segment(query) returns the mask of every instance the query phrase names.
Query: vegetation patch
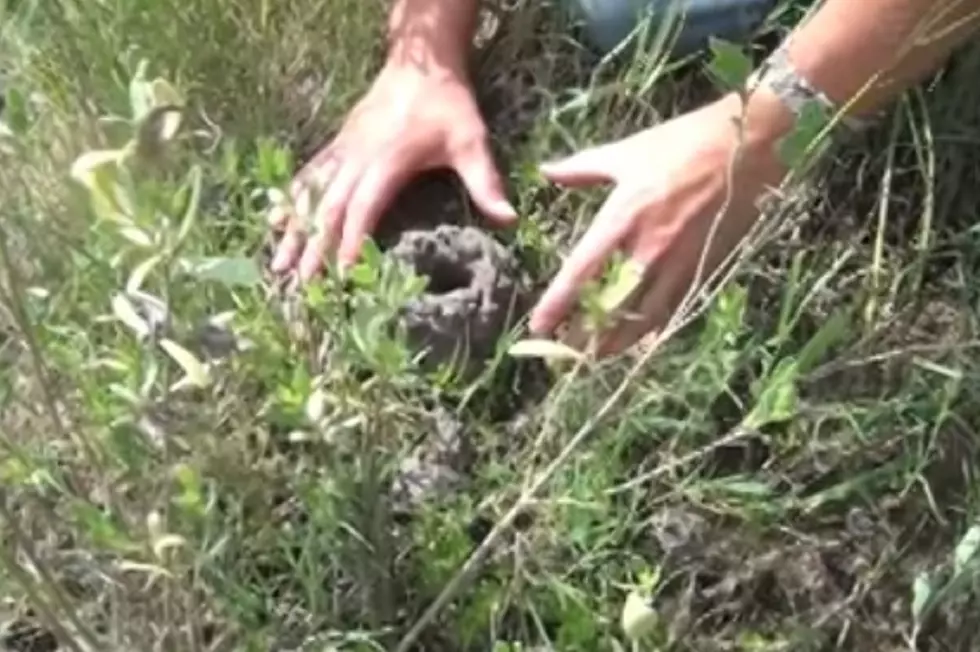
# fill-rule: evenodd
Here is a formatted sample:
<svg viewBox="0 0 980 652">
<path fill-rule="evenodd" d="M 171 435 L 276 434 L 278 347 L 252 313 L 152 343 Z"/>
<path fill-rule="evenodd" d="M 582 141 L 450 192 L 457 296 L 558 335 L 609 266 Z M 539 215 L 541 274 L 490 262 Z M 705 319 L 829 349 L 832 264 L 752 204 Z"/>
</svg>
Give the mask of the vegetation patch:
<svg viewBox="0 0 980 652">
<path fill-rule="evenodd" d="M 268 210 L 299 166 L 338 126 L 381 62 L 385 4 L 360 0 L 186 0 L 182 2 L 0 1 L 0 197 L 0 646 L 10 650 L 427 650 L 966 650 L 975 645 L 978 578 L 978 312 L 980 268 L 975 177 L 980 169 L 980 50 L 971 46 L 895 105 L 881 126 L 840 147 L 782 196 L 724 281 L 691 303 L 666 343 L 603 360 L 524 337 L 524 304 L 550 277 L 599 206 L 601 192 L 555 190 L 537 178 L 538 161 L 633 132 L 696 106 L 760 59 L 804 10 L 782 0 L 746 51 L 722 45 L 678 60 L 661 57 L 655 44 L 601 59 L 547 2 L 511 2 L 487 9 L 473 66 L 478 92 L 520 221 L 510 232 L 487 231 L 456 178 L 439 171 L 420 179 L 395 201 L 361 260 L 344 277 L 332 270 L 302 288 L 268 274 Z M 786 156 L 802 156 L 815 123 L 784 146 Z M 435 335 L 437 357 L 420 354 Z"/>
</svg>

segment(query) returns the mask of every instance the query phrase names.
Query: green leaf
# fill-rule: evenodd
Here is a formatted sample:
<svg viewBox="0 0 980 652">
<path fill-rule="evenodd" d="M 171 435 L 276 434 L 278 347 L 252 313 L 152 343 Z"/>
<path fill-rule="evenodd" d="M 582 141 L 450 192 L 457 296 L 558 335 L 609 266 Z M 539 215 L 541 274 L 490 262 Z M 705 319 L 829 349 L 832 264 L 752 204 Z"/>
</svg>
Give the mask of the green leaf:
<svg viewBox="0 0 980 652">
<path fill-rule="evenodd" d="M 930 576 L 927 572 L 922 572 L 915 578 L 913 586 L 912 607 L 911 606 L 913 620 L 917 623 L 921 623 L 923 617 L 931 601 L 934 590 Z"/>
<path fill-rule="evenodd" d="M 139 247 L 146 248 L 152 247 L 154 243 L 152 237 L 142 229 L 132 225 L 125 225 L 120 228 L 119 232 L 125 239 Z"/>
<path fill-rule="evenodd" d="M 850 319 L 848 311 L 842 310 L 832 315 L 810 339 L 797 356 L 797 367 L 800 374 L 806 373 L 813 369 L 833 346 L 841 341 L 847 335 Z"/>
<path fill-rule="evenodd" d="M 374 238 L 368 237 L 362 245 L 360 255 L 361 260 L 366 264 L 376 269 L 382 269 L 385 263 L 384 255 Z"/>
<path fill-rule="evenodd" d="M 352 282 L 355 287 L 363 289 L 371 289 L 377 284 L 380 277 L 379 270 L 365 263 L 357 263 L 347 271 L 347 278 Z"/>
<path fill-rule="evenodd" d="M 138 544 L 131 540 L 119 526 L 119 522 L 110 512 L 99 509 L 87 502 L 78 501 L 70 506 L 74 517 L 76 531 L 80 531 L 92 539 L 97 545 L 118 551 L 131 552 L 139 549 Z"/>
<path fill-rule="evenodd" d="M 29 466 L 23 461 L 17 458 L 10 457 L 0 462 L 0 480 L 5 486 L 12 487 L 22 485 L 27 483 L 31 476 L 32 472 Z"/>
<path fill-rule="evenodd" d="M 753 66 L 751 59 L 746 55 L 742 48 L 735 44 L 712 36 L 709 40 L 709 46 L 712 56 L 711 61 L 708 66 L 709 73 L 723 86 L 723 90 L 729 91 L 742 89 L 752 72 Z"/>
<path fill-rule="evenodd" d="M 598 308 L 607 314 L 616 312 L 632 297 L 643 281 L 645 276 L 645 267 L 634 261 L 629 260 L 615 265 L 610 274 L 608 280 L 598 294 L 597 301 Z"/>
<path fill-rule="evenodd" d="M 188 173 L 188 184 L 190 191 L 190 195 L 187 199 L 183 217 L 176 238 L 175 247 L 180 247 L 192 230 L 196 222 L 198 216 L 203 180 L 202 168 L 198 165 L 194 165 Z"/>
<path fill-rule="evenodd" d="M 179 487 L 179 495 L 174 498 L 174 503 L 189 513 L 199 516 L 205 514 L 205 488 L 201 476 L 194 467 L 182 463 L 176 466 L 173 471 L 174 478 Z"/>
<path fill-rule="evenodd" d="M 769 424 L 788 421 L 796 415 L 798 408 L 798 396 L 796 384 L 798 377 L 798 367 L 795 359 L 788 358 L 781 361 L 773 372 L 766 378 L 763 388 L 759 393 L 754 407 L 744 422 L 745 427 L 752 429 L 758 429 Z"/>
<path fill-rule="evenodd" d="M 147 60 L 141 60 L 136 71 L 129 84 L 129 89 L 131 116 L 135 122 L 139 122 L 153 106 L 153 102 L 151 85 L 146 79 L 146 73 L 149 65 Z"/>
<path fill-rule="evenodd" d="M 744 287 L 733 283 L 720 294 L 709 312 L 707 323 L 700 337 L 701 347 L 707 351 L 717 351 L 721 346 L 734 347 L 743 328 L 748 292 Z"/>
<path fill-rule="evenodd" d="M 142 287 L 145 280 L 148 275 L 156 265 L 163 261 L 164 257 L 162 254 L 157 254 L 146 259 L 134 268 L 129 277 L 126 287 L 127 292 L 132 293 L 138 292 Z"/>
<path fill-rule="evenodd" d="M 733 494 L 745 497 L 754 498 L 765 498 L 773 495 L 773 489 L 766 483 L 749 479 L 742 480 L 736 479 L 730 480 L 720 480 L 717 486 L 724 491 Z"/>
<path fill-rule="evenodd" d="M 3 112 L 3 119 L 15 135 L 23 135 L 28 129 L 30 125 L 30 114 L 28 108 L 27 102 L 22 93 L 17 88 L 8 88 L 4 90 L 6 103 Z"/>
<path fill-rule="evenodd" d="M 787 167 L 793 170 L 801 170 L 812 160 L 811 156 L 819 154 L 827 143 L 815 144 L 818 138 L 830 122 L 830 117 L 819 103 L 811 101 L 804 105 L 803 111 L 797 118 L 792 131 L 780 140 L 778 148 L 781 160 Z"/>
<path fill-rule="evenodd" d="M 169 82 L 162 78 L 156 78 L 150 83 L 149 92 L 154 107 L 163 107 L 167 106 L 176 107 L 183 107 L 185 103 L 183 98 L 173 86 Z"/>
<path fill-rule="evenodd" d="M 259 143 L 258 149 L 256 178 L 263 186 L 276 187 L 289 181 L 291 168 L 293 164 L 289 150 L 278 146 L 273 140 L 265 139 Z"/>
<path fill-rule="evenodd" d="M 956 547 L 954 553 L 954 573 L 957 575 L 961 574 L 971 562 L 975 559 L 980 548 L 980 526 L 973 526 L 967 532 Z"/>
<path fill-rule="evenodd" d="M 257 264 L 253 259 L 244 257 L 213 257 L 194 260 L 184 260 L 183 265 L 186 273 L 203 281 L 212 281 L 220 283 L 228 287 L 253 287 L 259 285 L 262 281 L 262 274 Z"/>
<path fill-rule="evenodd" d="M 70 171 L 70 176 L 86 188 L 96 210 L 100 217 L 116 221 L 126 219 L 131 212 L 120 179 L 119 165 L 125 158 L 126 154 L 124 150 L 95 150 L 84 153 L 74 161 Z"/>
</svg>

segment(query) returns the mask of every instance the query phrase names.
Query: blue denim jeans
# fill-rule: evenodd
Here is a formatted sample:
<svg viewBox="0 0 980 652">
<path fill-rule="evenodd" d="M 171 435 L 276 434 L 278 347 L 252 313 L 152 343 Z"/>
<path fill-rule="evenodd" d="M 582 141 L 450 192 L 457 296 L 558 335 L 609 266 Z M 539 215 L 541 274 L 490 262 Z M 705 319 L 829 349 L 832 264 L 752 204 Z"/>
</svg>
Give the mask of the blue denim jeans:
<svg viewBox="0 0 980 652">
<path fill-rule="evenodd" d="M 582 19 L 588 38 L 597 47 L 605 52 L 611 51 L 633 32 L 645 18 L 652 16 L 655 30 L 658 18 L 667 18 L 672 11 L 681 22 L 672 53 L 680 55 L 688 54 L 706 46 L 710 36 L 738 42 L 746 39 L 758 28 L 775 5 L 777 0 L 563 0 L 575 15 Z M 677 3 L 675 10 L 670 3 Z"/>
</svg>

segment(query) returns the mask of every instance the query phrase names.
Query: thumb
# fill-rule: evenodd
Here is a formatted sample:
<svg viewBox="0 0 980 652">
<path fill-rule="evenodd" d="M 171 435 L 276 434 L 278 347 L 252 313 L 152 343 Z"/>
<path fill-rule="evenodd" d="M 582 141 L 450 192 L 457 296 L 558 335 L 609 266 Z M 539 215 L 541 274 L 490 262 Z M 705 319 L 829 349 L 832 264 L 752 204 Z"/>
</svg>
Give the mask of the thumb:
<svg viewBox="0 0 980 652">
<path fill-rule="evenodd" d="M 474 202 L 481 212 L 498 224 L 505 226 L 513 223 L 518 217 L 517 211 L 506 198 L 503 181 L 498 171 L 487 143 L 483 141 L 478 145 L 468 148 L 456 156 L 452 164 Z"/>
<path fill-rule="evenodd" d="M 569 187 L 582 187 L 614 182 L 614 176 L 610 154 L 611 148 L 609 144 L 583 150 L 560 160 L 544 163 L 540 167 L 542 174 L 553 183 Z"/>
</svg>

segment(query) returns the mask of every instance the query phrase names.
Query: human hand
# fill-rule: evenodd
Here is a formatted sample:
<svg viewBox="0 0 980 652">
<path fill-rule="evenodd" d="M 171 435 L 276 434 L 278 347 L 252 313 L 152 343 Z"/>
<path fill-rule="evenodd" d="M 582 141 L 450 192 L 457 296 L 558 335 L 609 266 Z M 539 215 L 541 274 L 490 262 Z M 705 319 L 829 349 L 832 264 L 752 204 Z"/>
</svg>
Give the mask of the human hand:
<svg viewBox="0 0 980 652">
<path fill-rule="evenodd" d="M 389 203 L 414 175 L 437 168 L 451 168 L 458 174 L 478 208 L 493 221 L 503 226 L 516 220 L 516 211 L 508 202 L 489 147 L 487 131 L 468 82 L 460 71 L 390 61 L 367 93 L 353 109 L 335 139 L 324 147 L 296 177 L 290 188 L 293 206 L 298 205 L 305 186 L 314 190 L 313 196 L 322 198 L 311 208 L 311 224 L 304 224 L 300 216 L 291 215 L 283 208 L 274 209 L 269 217 L 273 229 L 285 232 L 270 265 L 275 273 L 297 270 L 302 281 L 308 280 L 322 270 L 327 257 L 336 254 L 341 268 L 355 263 L 363 243 L 372 232 Z"/>
<path fill-rule="evenodd" d="M 589 228 L 570 254 L 531 314 L 530 329 L 538 335 L 550 334 L 564 321 L 586 283 L 600 275 L 603 266 L 618 249 L 640 270 L 644 280 L 627 309 L 636 317 L 621 320 L 599 336 L 598 353 L 604 355 L 620 352 L 650 333 L 663 329 L 695 280 L 707 280 L 753 225 L 759 214 L 757 203 L 768 189 L 778 185 L 787 172 L 779 160 L 774 147 L 776 126 L 787 118 L 777 112 L 771 120 L 756 121 L 757 129 L 747 125 L 737 165 L 732 173 L 734 191 L 727 197 L 732 156 L 738 146 L 738 131 L 735 121 L 741 113 L 741 100 L 734 95 L 614 143 L 588 149 L 559 162 L 542 166 L 543 175 L 554 183 L 570 187 L 613 184 L 612 191 Z M 575 327 L 571 338 L 581 340 L 581 328 Z M 709 251 L 702 256 L 713 230 Z"/>
</svg>

